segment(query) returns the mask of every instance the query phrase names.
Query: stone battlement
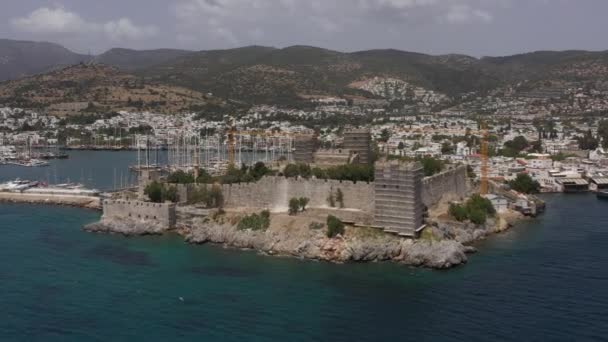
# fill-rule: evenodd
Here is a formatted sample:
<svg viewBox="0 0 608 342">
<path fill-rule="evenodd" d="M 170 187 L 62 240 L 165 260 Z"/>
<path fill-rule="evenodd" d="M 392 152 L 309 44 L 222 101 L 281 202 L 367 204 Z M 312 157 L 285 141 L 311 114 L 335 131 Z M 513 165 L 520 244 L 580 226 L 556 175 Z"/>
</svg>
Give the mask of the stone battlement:
<svg viewBox="0 0 608 342">
<path fill-rule="evenodd" d="M 103 203 L 103 215 L 102 220 L 115 220 L 128 219 L 140 222 L 153 222 L 167 227 L 168 228 L 174 228 L 176 221 L 176 206 L 172 203 L 154 203 L 138 201 L 118 200 L 105 200 Z"/>
</svg>

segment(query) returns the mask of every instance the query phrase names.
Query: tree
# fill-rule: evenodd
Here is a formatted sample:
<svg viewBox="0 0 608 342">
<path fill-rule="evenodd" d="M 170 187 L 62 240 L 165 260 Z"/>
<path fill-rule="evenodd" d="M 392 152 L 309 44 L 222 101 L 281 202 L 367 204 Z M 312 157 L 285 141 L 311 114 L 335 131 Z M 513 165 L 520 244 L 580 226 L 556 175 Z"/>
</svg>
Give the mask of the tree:
<svg viewBox="0 0 608 342">
<path fill-rule="evenodd" d="M 418 160 L 421 162 L 421 163 L 423 167 L 425 175 L 426 176 L 428 177 L 440 172 L 441 172 L 444 166 L 444 162 L 438 159 L 432 157 L 426 156 Z"/>
<path fill-rule="evenodd" d="M 150 200 L 151 201 L 155 203 L 161 203 L 162 201 L 163 186 L 159 183 L 155 181 L 146 186 L 144 190 L 144 194 L 147 195 Z"/>
<path fill-rule="evenodd" d="M 291 198 L 289 202 L 289 215 L 295 215 L 299 212 L 300 206 L 300 202 L 298 198 Z"/>
<path fill-rule="evenodd" d="M 598 126 L 598 137 L 602 139 L 602 145 L 604 148 L 608 148 L 608 120 L 601 120 Z"/>
<path fill-rule="evenodd" d="M 461 222 L 465 221 L 468 217 L 468 214 L 465 207 L 461 205 L 451 203 L 449 209 L 449 215 L 458 221 Z"/>
<path fill-rule="evenodd" d="M 338 235 L 343 235 L 345 230 L 345 226 L 344 226 L 343 222 L 336 217 L 331 215 L 330 214 L 327 218 L 327 226 L 328 228 L 327 235 L 329 238 L 333 238 L 337 236 Z"/>
<path fill-rule="evenodd" d="M 162 186 L 162 200 L 164 201 L 168 201 L 176 203 L 178 201 L 178 197 L 177 188 L 174 186 Z"/>
<path fill-rule="evenodd" d="M 167 181 L 168 183 L 179 184 L 190 184 L 194 183 L 194 178 L 192 174 L 191 173 L 187 173 L 181 170 L 179 170 L 172 173 L 168 176 Z"/>
<path fill-rule="evenodd" d="M 488 216 L 494 216 L 496 212 L 490 200 L 487 199 L 476 194 L 471 197 L 464 205 L 460 204 L 450 204 L 449 211 L 450 216 L 458 221 L 462 222 L 468 219 L 473 223 L 480 225 L 485 223 Z"/>
<path fill-rule="evenodd" d="M 302 197 L 298 199 L 299 203 L 299 207 L 301 211 L 305 211 L 308 204 L 310 200 L 308 199 L 310 198 Z"/>
<path fill-rule="evenodd" d="M 582 150 L 596 150 L 599 145 L 598 139 L 594 137 L 590 129 L 581 137 L 577 138 L 579 144 L 579 148 Z"/>
<path fill-rule="evenodd" d="M 502 154 L 509 157 L 514 157 L 516 156 L 529 146 L 529 144 L 526 138 L 522 136 L 518 136 L 512 140 L 505 142 L 503 151 L 502 149 L 501 151 L 501 155 Z"/>
<path fill-rule="evenodd" d="M 527 174 L 522 173 L 517 175 L 516 179 L 508 183 L 512 189 L 521 193 L 527 194 L 538 193 L 541 187 L 540 184 Z"/>
<path fill-rule="evenodd" d="M 390 138 L 391 136 L 391 134 L 389 130 L 385 128 L 381 132 L 380 137 L 378 140 L 378 141 L 386 143 Z"/>
<path fill-rule="evenodd" d="M 398 147 L 399 150 L 403 150 L 405 147 L 404 143 L 403 142 L 399 142 Z"/>
<path fill-rule="evenodd" d="M 448 142 L 443 142 L 441 150 L 442 154 L 453 154 L 454 152 L 453 145 Z"/>
</svg>

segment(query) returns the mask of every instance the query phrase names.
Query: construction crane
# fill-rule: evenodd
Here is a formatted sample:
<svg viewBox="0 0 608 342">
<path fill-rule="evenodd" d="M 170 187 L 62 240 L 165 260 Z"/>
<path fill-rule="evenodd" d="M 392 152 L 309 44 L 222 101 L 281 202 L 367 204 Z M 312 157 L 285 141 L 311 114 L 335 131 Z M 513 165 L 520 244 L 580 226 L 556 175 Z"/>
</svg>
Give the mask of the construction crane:
<svg viewBox="0 0 608 342">
<path fill-rule="evenodd" d="M 487 195 L 489 191 L 488 182 L 488 170 L 489 172 L 488 159 L 489 150 L 488 147 L 488 140 L 489 134 L 486 122 L 481 120 L 480 127 L 482 135 L 481 144 L 481 173 L 480 177 L 481 181 L 480 186 L 480 195 Z"/>
</svg>

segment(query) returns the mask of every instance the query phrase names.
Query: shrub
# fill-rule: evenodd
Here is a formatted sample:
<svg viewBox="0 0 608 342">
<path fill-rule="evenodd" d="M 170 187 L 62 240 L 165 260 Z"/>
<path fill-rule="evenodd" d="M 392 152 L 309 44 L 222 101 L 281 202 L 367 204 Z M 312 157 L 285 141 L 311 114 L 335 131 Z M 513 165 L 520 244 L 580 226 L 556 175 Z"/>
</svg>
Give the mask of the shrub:
<svg viewBox="0 0 608 342">
<path fill-rule="evenodd" d="M 300 206 L 300 202 L 298 198 L 291 198 L 289 202 L 289 215 L 295 215 L 299 212 Z"/>
<path fill-rule="evenodd" d="M 456 204 L 450 204 L 449 212 L 450 216 L 451 216 L 458 221 L 461 222 L 465 221 L 468 217 L 468 215 L 467 211 L 462 205 Z"/>
<path fill-rule="evenodd" d="M 151 201 L 155 203 L 160 203 L 162 202 L 162 198 L 163 186 L 159 183 L 155 181 L 146 186 L 144 190 L 144 194 L 148 196 L 150 200 Z"/>
<path fill-rule="evenodd" d="M 310 200 L 309 199 L 309 198 L 302 197 L 298 199 L 299 203 L 299 207 L 301 211 L 305 211 L 308 204 Z"/>
<path fill-rule="evenodd" d="M 237 228 L 239 230 L 244 230 L 263 231 L 268 229 L 270 225 L 270 214 L 268 211 L 264 211 L 259 214 L 254 214 L 246 216 L 239 221 Z"/>
<path fill-rule="evenodd" d="M 508 183 L 512 189 L 521 193 L 529 194 L 534 193 L 538 193 L 541 187 L 540 184 L 527 174 L 522 174 L 517 175 L 516 179 Z"/>
<path fill-rule="evenodd" d="M 170 186 L 166 185 L 162 187 L 162 199 L 163 201 L 167 201 L 174 202 L 174 203 L 178 202 L 178 197 L 177 188 L 174 186 Z"/>
<path fill-rule="evenodd" d="M 194 176 L 181 170 L 179 170 L 172 173 L 168 176 L 167 181 L 168 183 L 179 184 L 190 184 L 194 183 Z"/>
<path fill-rule="evenodd" d="M 451 204 L 449 210 L 449 214 L 458 221 L 462 222 L 468 219 L 473 223 L 480 225 L 485 223 L 488 216 L 494 216 L 496 212 L 491 202 L 491 201 L 476 194 L 471 197 L 464 205 L 458 204 Z"/>
<path fill-rule="evenodd" d="M 328 226 L 327 236 L 330 238 L 336 237 L 338 235 L 343 235 L 345 226 L 344 225 L 337 217 L 330 215 L 327 218 L 327 228 Z"/>
<path fill-rule="evenodd" d="M 491 201 L 475 193 L 466 203 L 467 211 L 471 212 L 477 209 L 488 215 L 492 216 L 496 213 L 495 209 L 492 204 Z"/>
<path fill-rule="evenodd" d="M 470 221 L 473 223 L 480 225 L 485 223 L 487 218 L 487 214 L 481 209 L 477 208 L 473 208 L 475 209 L 470 210 L 468 214 Z"/>
</svg>

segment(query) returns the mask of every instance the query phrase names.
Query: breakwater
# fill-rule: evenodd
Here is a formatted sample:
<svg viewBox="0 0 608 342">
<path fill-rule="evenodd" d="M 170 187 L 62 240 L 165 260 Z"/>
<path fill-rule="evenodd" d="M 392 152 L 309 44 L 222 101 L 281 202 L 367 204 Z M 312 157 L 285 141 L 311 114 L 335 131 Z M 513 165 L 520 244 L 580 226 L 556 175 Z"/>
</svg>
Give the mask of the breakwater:
<svg viewBox="0 0 608 342">
<path fill-rule="evenodd" d="M 20 203 L 39 204 L 46 204 L 70 206 L 101 210 L 102 208 L 100 197 L 71 195 L 45 194 L 14 192 L 0 192 L 0 202 Z"/>
</svg>

